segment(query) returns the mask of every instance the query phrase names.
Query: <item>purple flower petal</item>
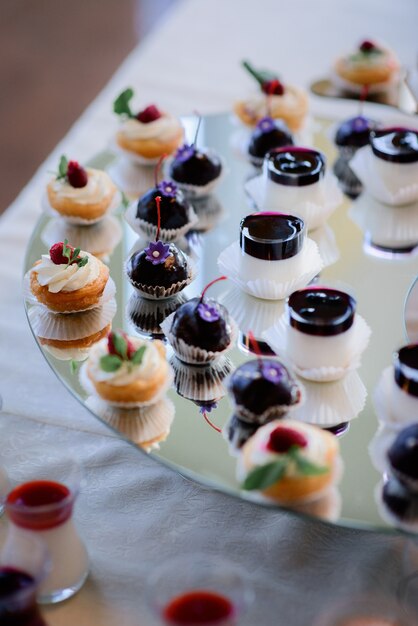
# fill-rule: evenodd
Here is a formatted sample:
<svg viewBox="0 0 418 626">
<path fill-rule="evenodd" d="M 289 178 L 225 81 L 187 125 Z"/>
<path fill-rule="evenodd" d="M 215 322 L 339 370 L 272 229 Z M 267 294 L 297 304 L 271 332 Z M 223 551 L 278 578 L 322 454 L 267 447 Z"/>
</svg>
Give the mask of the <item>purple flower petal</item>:
<svg viewBox="0 0 418 626">
<path fill-rule="evenodd" d="M 278 383 L 282 380 L 284 373 L 283 367 L 280 364 L 271 362 L 264 363 L 261 369 L 262 376 L 266 379 L 274 384 Z"/>
<path fill-rule="evenodd" d="M 257 128 L 266 133 L 271 131 L 275 129 L 275 124 L 274 120 L 270 117 L 265 117 L 261 119 L 260 119 L 258 123 L 257 124 Z"/>
<path fill-rule="evenodd" d="M 145 249 L 146 256 L 146 260 L 150 262 L 154 265 L 156 265 L 164 263 L 170 254 L 170 248 L 169 244 L 166 244 L 161 241 L 155 242 L 150 242 L 149 246 Z"/>
<path fill-rule="evenodd" d="M 204 412 L 209 413 L 213 410 L 217 408 L 217 402 L 215 401 L 206 401 L 208 402 L 203 402 L 201 403 L 199 411 L 203 414 Z"/>
<path fill-rule="evenodd" d="M 194 145 L 183 144 L 177 151 L 175 155 L 175 158 L 177 161 L 184 162 L 188 160 L 195 154 L 195 150 Z"/>
<path fill-rule="evenodd" d="M 167 197 L 176 197 L 177 191 L 177 186 L 171 181 L 164 181 L 166 180 L 162 181 L 158 184 L 157 188 L 161 193 L 163 195 Z"/>
<path fill-rule="evenodd" d="M 209 304 L 201 302 L 197 307 L 198 313 L 201 319 L 207 322 L 213 322 L 219 320 L 220 314 L 218 308 L 214 305 Z"/>
</svg>

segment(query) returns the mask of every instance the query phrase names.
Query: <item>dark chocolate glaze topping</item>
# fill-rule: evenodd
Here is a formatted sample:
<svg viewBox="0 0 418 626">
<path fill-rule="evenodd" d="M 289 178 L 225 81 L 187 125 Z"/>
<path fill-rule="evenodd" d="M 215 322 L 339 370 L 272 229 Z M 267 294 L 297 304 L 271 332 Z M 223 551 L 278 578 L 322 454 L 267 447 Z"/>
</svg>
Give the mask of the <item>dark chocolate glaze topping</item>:
<svg viewBox="0 0 418 626">
<path fill-rule="evenodd" d="M 161 229 L 174 229 L 181 228 L 190 221 L 189 217 L 191 209 L 191 205 L 184 197 L 181 191 L 178 190 L 175 197 L 166 196 L 157 188 L 153 188 L 139 198 L 137 208 L 136 217 L 154 225 L 157 226 L 158 214 L 155 199 L 159 195 L 161 198 L 160 208 L 161 214 Z"/>
<path fill-rule="evenodd" d="M 274 120 L 274 124 L 273 128 L 267 126 L 268 129 L 264 130 L 262 124 L 257 125 L 252 134 L 248 148 L 249 155 L 257 158 L 258 160 L 263 159 L 266 154 L 273 149 L 285 146 L 289 146 L 293 145 L 293 138 L 288 128 L 284 122 L 280 120 Z"/>
<path fill-rule="evenodd" d="M 392 469 L 400 481 L 408 485 L 410 480 L 417 481 L 418 488 L 418 422 L 403 429 L 397 436 L 388 451 L 388 458 L 391 465 Z"/>
<path fill-rule="evenodd" d="M 170 177 L 176 182 L 199 186 L 204 186 L 217 178 L 221 174 L 222 166 L 220 158 L 216 155 L 212 153 L 207 153 L 203 151 L 196 150 L 192 156 L 186 160 L 175 159 L 171 162 L 170 169 Z"/>
<path fill-rule="evenodd" d="M 249 438 L 255 434 L 259 427 L 259 424 L 249 423 L 240 419 L 237 415 L 233 414 L 229 419 L 225 427 L 224 432 L 229 442 L 235 451 L 240 450 Z"/>
<path fill-rule="evenodd" d="M 146 252 L 143 250 L 136 252 L 129 258 L 126 267 L 127 274 L 132 283 L 136 285 L 145 285 L 150 287 L 159 286 L 167 288 L 176 283 L 186 280 L 188 277 L 189 269 L 186 255 L 172 243 L 169 246 L 170 254 L 164 263 L 154 265 L 146 259 Z"/>
<path fill-rule="evenodd" d="M 370 141 L 373 152 L 378 158 L 391 162 L 404 163 L 413 163 L 418 161 L 418 130 L 396 127 L 392 127 L 370 132 Z"/>
<path fill-rule="evenodd" d="M 176 338 L 181 338 L 186 344 L 204 349 L 208 351 L 221 351 L 226 349 L 231 343 L 231 328 L 229 315 L 225 307 L 214 300 L 210 299 L 205 299 L 205 303 L 209 304 L 217 309 L 220 314 L 219 319 L 212 321 L 207 321 L 201 317 L 198 311 L 198 306 L 200 303 L 200 298 L 196 296 L 181 306 L 176 312 L 172 322 L 171 331 Z"/>
<path fill-rule="evenodd" d="M 335 137 L 335 141 L 338 146 L 358 148 L 365 146 L 369 143 L 370 131 L 376 128 L 376 123 L 368 118 L 362 116 L 359 116 L 346 120 L 339 126 Z"/>
<path fill-rule="evenodd" d="M 395 356 L 394 367 L 394 371 L 395 381 L 400 388 L 410 395 L 418 397 L 418 344 L 413 344 L 402 347 Z"/>
<path fill-rule="evenodd" d="M 243 251 L 249 255 L 257 258 L 270 261 L 287 259 L 294 256 L 301 251 L 304 241 L 306 233 L 305 226 L 303 220 L 294 216 L 270 212 L 259 212 L 247 216 L 241 221 L 240 228 L 240 246 Z"/>
<path fill-rule="evenodd" d="M 343 435 L 347 433 L 350 428 L 350 422 L 341 422 L 341 423 L 328 427 L 322 427 L 324 431 L 325 430 L 332 433 L 333 434 L 338 437 Z"/>
<path fill-rule="evenodd" d="M 267 174 L 268 178 L 277 183 L 288 186 L 303 186 L 310 185 L 320 180 L 325 175 L 325 158 L 323 154 L 313 149 L 291 146 L 293 147 L 285 147 L 272 150 L 266 155 L 266 160 Z"/>
<path fill-rule="evenodd" d="M 263 358 L 250 360 L 238 367 L 232 376 L 229 383 L 229 391 L 237 407 L 237 413 L 239 417 L 239 406 L 256 416 L 260 416 L 271 408 L 277 407 L 283 414 L 283 408 L 289 408 L 300 400 L 300 388 L 287 369 L 278 360 Z M 281 375 L 280 379 L 274 382 L 264 374 L 271 364 L 280 369 Z"/>
<path fill-rule="evenodd" d="M 289 297 L 288 304 L 289 325 L 306 334 L 318 336 L 331 336 L 340 334 L 348 330 L 353 324 L 356 306 L 355 300 L 345 292 L 323 287 L 310 287 L 295 292 Z"/>
<path fill-rule="evenodd" d="M 418 495 L 412 493 L 401 483 L 395 477 L 390 477 L 384 485 L 382 491 L 382 499 L 389 511 L 401 521 L 410 522 L 414 522 L 418 521 Z"/>
</svg>

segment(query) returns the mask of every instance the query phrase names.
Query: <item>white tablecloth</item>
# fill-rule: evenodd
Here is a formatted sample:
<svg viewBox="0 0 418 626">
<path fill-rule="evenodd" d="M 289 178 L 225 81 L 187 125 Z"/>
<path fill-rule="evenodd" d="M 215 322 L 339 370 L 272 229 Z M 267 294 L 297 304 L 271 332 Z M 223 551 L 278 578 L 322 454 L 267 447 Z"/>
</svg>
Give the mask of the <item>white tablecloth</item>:
<svg viewBox="0 0 418 626">
<path fill-rule="evenodd" d="M 116 124 L 110 105 L 120 90 L 132 84 L 143 103 L 154 102 L 176 113 L 219 111 L 229 109 L 233 100 L 252 86 L 238 62 L 243 58 L 279 71 L 285 80 L 301 85 L 326 74 L 334 56 L 365 37 L 383 40 L 396 49 L 403 63 L 412 65 L 416 59 L 417 0 L 295 0 L 291 3 L 278 0 L 186 0 L 180 4 L 132 54 L 0 220 L 0 391 L 5 405 L 0 416 L 1 454 L 10 474 L 34 443 L 42 447 L 48 464 L 48 449 L 69 450 L 86 466 L 87 482 L 76 509 L 76 520 L 92 557 L 91 576 L 82 591 L 69 602 L 45 611 L 50 625 L 137 625 L 154 623 L 145 608 L 144 582 L 154 566 L 171 555 L 188 551 L 208 551 L 222 554 L 240 563 L 253 578 L 257 599 L 246 623 L 305 625 L 325 606 L 339 597 L 371 590 L 392 594 L 401 572 L 399 540 L 315 524 L 278 512 L 261 509 L 202 488 L 165 469 L 114 436 L 75 401 L 54 376 L 35 345 L 26 322 L 21 293 L 22 263 L 27 242 L 40 211 L 40 198 L 48 171 L 54 169 L 61 152 L 84 161 L 108 145 Z"/>
</svg>

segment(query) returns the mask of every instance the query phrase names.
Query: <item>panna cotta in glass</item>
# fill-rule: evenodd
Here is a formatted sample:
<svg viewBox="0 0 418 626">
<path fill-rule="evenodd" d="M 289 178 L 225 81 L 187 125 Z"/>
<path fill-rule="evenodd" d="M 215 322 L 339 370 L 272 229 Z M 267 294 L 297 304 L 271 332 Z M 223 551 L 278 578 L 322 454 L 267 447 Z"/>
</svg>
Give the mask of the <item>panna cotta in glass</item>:
<svg viewBox="0 0 418 626">
<path fill-rule="evenodd" d="M 372 131 L 370 137 L 370 142 L 376 165 L 378 172 L 389 188 L 395 191 L 399 188 L 417 183 L 418 177 L 418 130 L 396 127 Z"/>
<path fill-rule="evenodd" d="M 263 279 L 278 282 L 284 282 L 295 278 L 304 272 L 302 251 L 306 235 L 305 225 L 302 219 L 294 216 L 271 212 L 261 212 L 246 216 L 240 223 L 240 273 L 248 281 Z"/>
<path fill-rule="evenodd" d="M 8 494 L 5 505 L 5 509 L 15 536 L 24 538 L 28 533 L 41 538 L 46 545 L 51 565 L 50 571 L 40 585 L 38 599 L 42 603 L 53 603 L 62 601 L 70 597 L 80 589 L 88 575 L 88 558 L 86 550 L 77 532 L 72 520 L 73 508 L 79 485 L 78 465 L 74 464 L 68 467 L 67 480 L 61 480 L 61 473 L 58 468 L 54 476 L 58 480 L 52 480 L 41 475 L 18 485 Z"/>
<path fill-rule="evenodd" d="M 326 167 L 325 155 L 313 149 L 293 146 L 274 149 L 267 153 L 263 166 L 264 188 L 262 206 L 269 209 L 281 207 L 290 209 L 304 202 L 322 204 L 324 200 L 324 192 L 322 182 L 325 175 Z"/>
<path fill-rule="evenodd" d="M 394 362 L 394 366 L 390 397 L 391 413 L 395 421 L 409 423 L 415 418 L 418 420 L 418 344 L 403 346 L 395 355 Z"/>
<path fill-rule="evenodd" d="M 356 302 L 351 296 L 344 292 L 334 289 L 319 286 L 303 289 L 295 292 L 289 297 L 287 305 L 286 352 L 293 363 L 302 369 L 308 370 L 323 367 L 347 367 L 353 352 L 354 332 L 354 325 Z"/>
</svg>

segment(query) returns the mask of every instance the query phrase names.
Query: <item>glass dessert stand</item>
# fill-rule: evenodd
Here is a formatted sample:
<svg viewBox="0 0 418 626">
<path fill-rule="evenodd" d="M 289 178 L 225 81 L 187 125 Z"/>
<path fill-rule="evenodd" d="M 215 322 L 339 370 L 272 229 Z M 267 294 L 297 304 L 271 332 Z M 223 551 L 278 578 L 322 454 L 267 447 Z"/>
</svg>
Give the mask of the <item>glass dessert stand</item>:
<svg viewBox="0 0 418 626">
<path fill-rule="evenodd" d="M 405 301 L 417 274 L 416 257 L 411 249 L 396 252 L 375 244 L 351 217 L 351 202 L 345 201 L 331 216 L 326 226 L 309 234 L 317 241 L 326 264 L 318 279 L 320 284 L 340 288 L 355 295 L 360 313 L 372 330 L 371 340 L 363 356 L 361 368 L 351 374 L 350 385 L 337 393 L 327 384 L 304 383 L 308 393 L 315 395 L 309 410 L 322 415 L 320 407 L 328 403 L 328 421 L 321 426 L 338 426 L 343 472 L 339 485 L 318 502 L 298 507 L 294 512 L 337 525 L 393 533 L 395 529 L 382 514 L 378 496 L 382 477 L 372 463 L 369 448 L 378 426 L 372 400 L 373 393 L 383 369 L 391 364 L 393 352 L 408 341 L 404 319 Z M 79 381 L 79 365 L 55 357 L 35 338 L 48 363 L 62 382 L 91 413 L 144 452 L 188 478 L 236 497 L 248 498 L 236 478 L 237 446 L 251 433 L 237 428 L 232 417 L 232 407 L 224 388 L 225 375 L 249 358 L 253 358 L 248 349 L 248 336 L 251 330 L 263 349 L 263 332 L 273 324 L 283 310 L 283 302 L 258 300 L 241 292 L 233 283 L 226 281 L 214 285 L 212 295 L 223 302 L 237 322 L 240 331 L 237 345 L 210 373 L 178 363 L 168 347 L 168 357 L 175 369 L 175 383 L 168 393 L 145 417 L 149 426 L 159 424 L 162 435 L 158 446 L 143 445 L 154 438 L 140 433 L 147 425 L 125 411 L 110 409 L 84 391 Z M 180 244 L 193 256 L 198 276 L 184 292 L 186 297 L 198 295 L 206 284 L 219 275 L 217 259 L 221 251 L 238 239 L 240 219 L 255 209 L 244 190 L 244 184 L 256 173 L 243 154 L 245 134 L 229 114 L 204 117 L 198 143 L 214 148 L 225 158 L 227 170 L 213 196 L 197 203 L 199 227 Z M 112 249 L 106 259 L 117 288 L 117 310 L 112 326 L 132 333 L 159 334 L 159 324 L 176 306 L 175 301 L 169 304 L 137 300 L 124 273 L 124 262 L 138 237 L 124 220 L 121 212 L 113 217 L 121 226 L 124 235 L 116 245 L 113 231 Z M 91 166 L 107 169 L 128 193 L 142 193 L 153 185 L 153 169 L 130 165 L 111 152 L 103 152 L 92 161 Z M 313 145 L 327 155 L 329 170 L 336 156 L 336 150 L 332 143 L 331 128 L 336 120 L 356 114 L 356 103 L 339 103 L 334 118 L 323 113 L 310 121 L 308 134 L 303 139 L 304 144 Z M 64 239 L 65 233 L 57 230 L 57 218 L 44 212 L 37 225 L 28 248 L 25 265 L 27 271 L 55 241 Z M 366 104 L 365 112 L 385 122 L 394 112 L 382 106 Z M 196 120 L 184 119 L 188 140 L 193 137 Z M 32 304 L 26 301 L 26 308 L 30 324 Z M 299 418 L 309 421 L 302 407 Z M 405 126 L 411 118 L 404 118 Z"/>
</svg>

